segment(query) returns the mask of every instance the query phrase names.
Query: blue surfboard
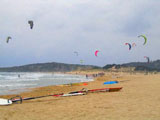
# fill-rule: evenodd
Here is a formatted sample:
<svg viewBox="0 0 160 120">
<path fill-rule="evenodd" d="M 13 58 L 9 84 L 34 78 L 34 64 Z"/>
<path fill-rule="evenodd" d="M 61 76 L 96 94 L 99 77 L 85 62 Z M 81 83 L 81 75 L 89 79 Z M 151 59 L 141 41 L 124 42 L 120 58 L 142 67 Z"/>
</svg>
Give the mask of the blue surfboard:
<svg viewBox="0 0 160 120">
<path fill-rule="evenodd" d="M 103 85 L 110 84 L 117 84 L 119 82 L 117 81 L 108 81 L 103 83 L 105 84 Z"/>
</svg>

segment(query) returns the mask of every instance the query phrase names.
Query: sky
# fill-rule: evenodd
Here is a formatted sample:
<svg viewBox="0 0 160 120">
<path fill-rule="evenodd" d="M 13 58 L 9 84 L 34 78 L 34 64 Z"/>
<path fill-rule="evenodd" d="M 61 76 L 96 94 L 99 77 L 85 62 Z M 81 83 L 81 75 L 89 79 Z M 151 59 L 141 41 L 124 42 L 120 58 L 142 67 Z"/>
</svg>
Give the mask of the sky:
<svg viewBox="0 0 160 120">
<path fill-rule="evenodd" d="M 103 66 L 107 64 L 119 64 L 131 62 L 144 62 L 148 61 L 143 56 L 148 56 L 152 61 L 160 59 L 160 21 L 160 1 L 158 0 L 11 0 L 0 0 L 0 67 L 5 67 L 16 66 L 35 63 L 58 62 L 62 63 L 92 65 Z M 129 50 L 127 45 L 124 43 L 136 43 L 136 46 Z M 31 30 L 27 20 L 34 20 L 34 26 Z M 144 40 L 142 37 L 137 37 L 144 34 L 147 38 L 147 43 L 143 46 Z M 5 39 L 9 36 L 13 37 L 8 44 Z M 99 50 L 98 57 L 95 56 L 95 50 Z M 78 57 L 74 52 L 78 52 Z M 80 63 L 81 59 L 85 62 Z"/>
</svg>

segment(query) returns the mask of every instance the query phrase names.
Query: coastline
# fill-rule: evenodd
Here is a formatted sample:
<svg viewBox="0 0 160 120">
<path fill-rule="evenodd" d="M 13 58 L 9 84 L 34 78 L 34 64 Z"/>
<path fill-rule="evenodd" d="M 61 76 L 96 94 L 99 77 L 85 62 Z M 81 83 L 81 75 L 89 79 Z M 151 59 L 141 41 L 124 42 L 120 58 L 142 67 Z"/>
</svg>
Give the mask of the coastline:
<svg viewBox="0 0 160 120">
<path fill-rule="evenodd" d="M 15 120 L 19 120 L 21 119 L 26 120 L 30 119 L 39 120 L 45 119 L 50 120 L 83 120 L 81 119 L 88 120 L 95 120 L 99 119 L 106 120 L 117 120 L 115 119 L 123 120 L 134 119 L 139 120 L 143 120 L 150 119 L 155 120 L 160 119 L 160 113 L 159 115 L 160 107 L 159 103 L 160 97 L 159 93 L 160 89 L 159 85 L 160 83 L 160 74 L 153 74 L 145 75 L 140 73 L 135 75 L 131 75 L 128 73 L 117 73 L 105 72 L 105 76 L 95 78 L 95 81 L 89 82 L 88 86 L 51 86 L 35 88 L 31 92 L 26 92 L 19 94 L 23 97 L 32 97 L 51 94 L 67 93 L 70 92 L 80 90 L 84 87 L 88 89 L 93 89 L 109 87 L 123 87 L 122 91 L 116 92 L 110 92 L 92 93 L 85 95 L 81 96 L 65 97 L 48 97 L 32 100 L 25 101 L 21 104 L 14 104 L 10 106 L 0 106 L 1 117 L 0 120 L 8 119 Z M 103 82 L 108 81 L 114 81 L 112 80 L 122 81 L 117 84 L 109 85 L 103 85 Z M 16 95 L 8 95 L 6 96 L 0 96 L 2 98 L 10 98 Z M 90 72 L 84 72 L 82 73 L 90 74 Z M 12 118 L 9 117 L 12 116 Z"/>
<path fill-rule="evenodd" d="M 13 79 L 11 75 L 6 76 L 9 78 L 10 76 L 9 82 L 5 82 L 5 78 L 4 81 L 5 84 L 3 84 L 0 86 L 4 85 L 4 89 L 3 86 L 0 92 L 0 96 L 9 95 L 15 94 L 13 95 L 19 94 L 33 90 L 40 87 L 55 86 L 64 86 L 64 85 L 68 86 L 76 84 L 88 82 L 94 80 L 91 78 L 87 78 L 83 75 L 77 74 L 66 73 L 62 72 L 63 73 L 58 72 L 54 73 L 48 72 L 34 72 L 30 73 L 26 72 L 28 73 L 16 73 L 13 77 Z M 18 88 L 14 87 L 11 86 L 11 88 L 5 87 L 6 84 L 6 86 L 10 85 L 13 84 L 17 85 Z M 19 78 L 17 77 L 16 79 L 16 75 L 21 75 L 21 77 Z M 29 83 L 30 85 L 30 86 L 28 85 Z M 32 76 L 33 74 L 33 78 Z M 7 90 L 8 88 L 8 92 Z M 2 81 L 3 83 L 3 80 Z M 23 86 L 20 86 L 21 85 Z"/>
<path fill-rule="evenodd" d="M 87 86 L 80 86 L 76 85 L 70 86 L 52 85 L 45 86 L 41 87 L 27 88 L 26 87 L 23 91 L 16 94 L 16 93 L 14 94 L 0 95 L 0 98 L 10 99 L 11 98 L 17 96 L 28 97 L 40 96 L 52 94 L 68 93 L 70 92 L 80 90 L 84 88 L 90 88 L 92 89 L 89 84 L 92 84 L 95 82 L 97 83 L 96 81 L 98 77 L 92 77 L 93 79 L 93 81 L 89 81 L 87 82 L 88 84 Z M 64 74 L 79 75 L 84 75 L 89 74 L 87 75 L 97 74 L 102 72 L 104 71 L 74 71 L 72 72 L 56 72 L 56 74 Z M 48 72 L 46 73 L 50 73 L 52 72 Z"/>
<path fill-rule="evenodd" d="M 29 97 L 33 97 L 35 95 L 40 96 L 44 95 L 53 94 L 65 93 L 70 92 L 76 90 L 80 90 L 84 87 L 87 87 L 85 86 L 81 87 L 83 86 L 79 85 L 81 86 L 77 85 L 70 86 L 69 83 L 67 87 L 67 84 L 63 86 L 63 84 L 61 85 L 51 85 L 39 87 L 27 88 L 22 89 L 22 92 L 14 93 L 12 94 L 0 95 L 0 98 L 7 98 L 7 99 L 17 96 Z M 68 74 L 75 75 L 86 75 L 86 74 L 86 72 L 81 72 L 83 73 L 79 72 L 53 72 L 56 74 L 66 74 L 70 75 Z M 90 81 L 84 83 L 89 83 L 94 81 L 96 79 L 94 78 L 93 77 L 93 81 Z M 95 74 L 95 72 L 91 73 L 93 72 L 89 73 L 87 73 L 88 74 Z M 45 72 L 48 73 L 53 73 L 51 72 Z M 40 73 L 42 72 L 37 72 Z M 17 91 L 16 89 L 15 91 Z M 19 89 L 18 91 L 20 91 Z"/>
</svg>

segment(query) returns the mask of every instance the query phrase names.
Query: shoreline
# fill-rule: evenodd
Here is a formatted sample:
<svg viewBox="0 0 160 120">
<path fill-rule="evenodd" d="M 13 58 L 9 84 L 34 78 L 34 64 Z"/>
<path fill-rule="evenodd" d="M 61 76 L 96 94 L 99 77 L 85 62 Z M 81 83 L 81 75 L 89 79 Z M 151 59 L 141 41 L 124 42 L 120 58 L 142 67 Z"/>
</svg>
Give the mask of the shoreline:
<svg viewBox="0 0 160 120">
<path fill-rule="evenodd" d="M 72 92 L 69 90 L 81 90 L 82 86 L 77 85 L 71 86 L 68 84 L 60 84 L 58 85 L 51 85 L 38 87 L 28 88 L 24 88 L 23 87 L 22 92 L 14 93 L 12 94 L 0 95 L 0 98 L 4 98 L 8 99 L 16 96 L 31 97 L 33 97 L 35 95 L 39 95 L 39 96 L 43 95 L 47 95 L 48 93 L 47 92 L 52 93 L 51 92 L 53 91 L 54 94 L 58 94 L 64 92 L 62 93 Z M 81 73 L 80 71 L 76 72 L 56 72 L 56 74 L 61 74 L 76 75 L 86 75 L 86 73 L 84 72 Z M 96 78 L 92 78 L 92 80 L 91 81 L 83 82 L 77 82 L 80 83 L 86 83 L 90 84 L 88 83 L 92 82 L 96 80 Z M 88 73 L 90 74 L 93 73 L 91 74 L 95 74 L 98 72 L 90 72 L 92 73 Z M 13 90 L 10 91 L 17 91 L 17 89 Z M 48 73 L 53 73 L 51 72 L 45 72 Z M 82 87 L 86 87 L 88 86 L 84 86 Z M 38 92 L 39 90 L 40 94 Z M 76 89 L 79 88 L 81 89 Z M 40 73 L 39 71 L 38 73 Z M 72 84 L 74 84 L 73 82 Z M 46 92 L 44 91 L 48 91 Z"/>
<path fill-rule="evenodd" d="M 65 72 L 67 73 L 62 72 L 50 73 L 52 72 L 47 72 L 45 73 L 52 74 L 67 75 L 75 75 L 76 76 L 77 75 L 82 77 L 79 78 L 78 76 L 78 79 L 83 79 L 81 81 L 79 80 L 75 80 L 77 79 L 76 77 L 74 82 L 74 80 L 70 81 L 67 82 L 69 83 L 54 84 L 53 82 L 53 85 L 48 85 L 50 84 L 46 85 L 39 86 L 24 88 L 16 89 L 8 90 L 9 92 L 5 94 L 1 94 L 0 97 L 3 96 L 10 96 L 22 94 L 27 92 L 27 93 L 32 91 L 38 88 L 42 88 L 45 87 L 43 88 L 51 86 L 53 87 L 58 86 L 69 86 L 73 84 L 74 86 L 74 84 L 85 83 L 95 80 L 92 78 L 87 78 L 89 79 L 83 78 L 84 76 L 84 74 L 75 74 L 69 73 Z M 45 78 L 43 81 L 45 82 Z M 43 73 L 45 72 L 40 72 Z M 35 73 L 34 71 L 33 73 Z M 39 71 L 38 73 L 40 73 Z"/>
</svg>

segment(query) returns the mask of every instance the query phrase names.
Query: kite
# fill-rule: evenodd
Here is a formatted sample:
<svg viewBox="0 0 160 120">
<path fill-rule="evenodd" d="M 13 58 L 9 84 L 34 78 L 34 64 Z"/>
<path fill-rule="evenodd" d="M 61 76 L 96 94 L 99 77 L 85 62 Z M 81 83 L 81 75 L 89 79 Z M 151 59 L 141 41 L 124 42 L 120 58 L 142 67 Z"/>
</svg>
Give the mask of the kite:
<svg viewBox="0 0 160 120">
<path fill-rule="evenodd" d="M 33 21 L 31 19 L 30 21 L 29 19 L 28 24 L 30 24 L 30 29 L 32 29 L 34 24 L 33 25 Z"/>
<path fill-rule="evenodd" d="M 74 51 L 74 53 L 78 56 L 79 55 L 78 52 Z"/>
<path fill-rule="evenodd" d="M 84 61 L 82 60 L 80 60 L 81 65 Z"/>
<path fill-rule="evenodd" d="M 9 35 L 6 40 L 7 44 L 11 38 L 12 39 Z"/>
<path fill-rule="evenodd" d="M 140 35 L 137 37 L 143 37 L 145 41 L 144 41 L 143 45 L 145 45 L 147 43 L 147 39 L 145 35 Z"/>
<path fill-rule="evenodd" d="M 132 47 L 135 47 L 137 45 L 134 43 L 132 43 Z"/>
<path fill-rule="evenodd" d="M 146 56 L 143 57 L 146 58 L 148 63 L 150 63 L 150 58 Z"/>
<path fill-rule="evenodd" d="M 131 46 L 132 47 L 130 43 L 126 43 L 124 44 L 129 46 L 129 50 L 131 50 Z"/>
<path fill-rule="evenodd" d="M 97 57 L 98 52 L 101 52 L 98 50 L 95 51 L 95 56 Z"/>
</svg>

